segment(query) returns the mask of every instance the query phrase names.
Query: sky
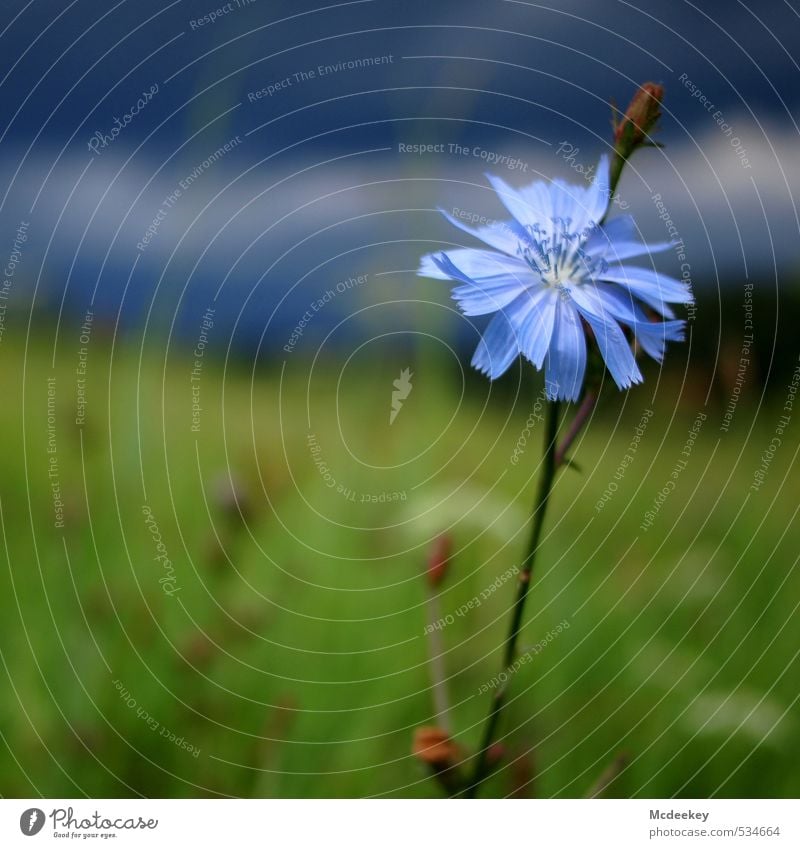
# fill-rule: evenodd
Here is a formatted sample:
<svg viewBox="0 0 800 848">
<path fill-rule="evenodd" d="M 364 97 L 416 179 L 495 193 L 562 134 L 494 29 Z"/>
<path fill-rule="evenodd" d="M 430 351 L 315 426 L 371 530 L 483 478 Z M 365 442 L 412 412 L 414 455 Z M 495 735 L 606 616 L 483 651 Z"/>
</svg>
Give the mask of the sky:
<svg viewBox="0 0 800 848">
<path fill-rule="evenodd" d="M 610 99 L 624 105 L 638 84 L 650 79 L 666 87 L 659 141 L 665 146 L 639 152 L 624 176 L 619 195 L 647 238 L 680 238 L 693 285 L 736 298 L 747 280 L 770 292 L 795 285 L 798 249 L 798 128 L 800 13 L 787 2 L 572 2 L 552 4 L 504 0 L 428 2 L 269 3 L 264 1 L 3 2 L 0 141 L 0 254 L 11 255 L 21 222 L 28 226 L 10 301 L 80 316 L 88 309 L 139 332 L 143 326 L 191 335 L 205 309 L 214 308 L 233 342 L 279 349 L 309 306 L 340 284 L 367 274 L 369 282 L 328 300 L 312 331 L 323 334 L 361 309 L 366 323 L 388 299 L 448 301 L 445 288 L 413 274 L 421 254 L 459 239 L 435 210 L 456 207 L 493 218 L 502 212 L 484 177 L 488 170 L 515 184 L 556 177 L 580 181 L 610 143 Z M 656 261 L 660 270 L 679 276 L 684 263 L 669 252 Z"/>
</svg>

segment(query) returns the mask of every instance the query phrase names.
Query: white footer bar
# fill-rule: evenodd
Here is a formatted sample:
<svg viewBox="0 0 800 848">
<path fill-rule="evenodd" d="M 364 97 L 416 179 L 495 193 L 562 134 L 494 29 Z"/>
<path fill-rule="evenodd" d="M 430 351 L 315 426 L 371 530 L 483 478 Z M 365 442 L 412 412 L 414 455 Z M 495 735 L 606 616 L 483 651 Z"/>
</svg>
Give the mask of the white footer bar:
<svg viewBox="0 0 800 848">
<path fill-rule="evenodd" d="M 669 801 L 635 800 L 426 801 L 406 800 L 80 800 L 0 800 L 0 845 L 79 844 L 178 846 L 312 846 L 359 848 L 450 846 L 582 846 L 624 848 L 646 846 L 794 846 L 800 845 L 800 802 L 792 800 L 691 800 Z"/>
</svg>

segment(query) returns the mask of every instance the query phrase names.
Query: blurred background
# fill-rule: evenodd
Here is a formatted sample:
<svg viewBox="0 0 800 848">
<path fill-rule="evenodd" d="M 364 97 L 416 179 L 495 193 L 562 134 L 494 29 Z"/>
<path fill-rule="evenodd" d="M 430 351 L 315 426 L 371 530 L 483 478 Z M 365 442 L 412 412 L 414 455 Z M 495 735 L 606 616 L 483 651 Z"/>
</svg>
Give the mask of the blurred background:
<svg viewBox="0 0 800 848">
<path fill-rule="evenodd" d="M 798 730 L 798 431 L 798 130 L 800 17 L 787 2 L 634 3 L 416 2 L 274 3 L 266 0 L 156 3 L 33 0 L 3 4 L 0 141 L 0 437 L 5 450 L 0 485 L 0 679 L 0 793 L 4 796 L 246 796 L 269 797 L 436 796 L 440 789 L 410 750 L 415 727 L 447 726 L 466 758 L 477 746 L 513 598 L 513 581 L 501 578 L 522 556 L 541 455 L 540 374 L 520 363 L 491 385 L 468 364 L 484 322 L 459 315 L 446 284 L 415 275 L 421 254 L 474 242 L 445 222 L 438 210 L 492 219 L 504 214 L 484 175 L 496 173 L 514 185 L 556 177 L 579 183 L 611 143 L 611 100 L 624 107 L 639 84 L 651 79 L 666 88 L 658 147 L 639 151 L 622 176 L 617 206 L 634 215 L 644 238 L 676 244 L 651 260 L 662 272 L 690 281 L 696 294 L 685 345 L 673 345 L 663 365 L 647 363 L 645 384 L 624 395 L 609 386 L 555 488 L 522 643 L 527 649 L 569 622 L 515 677 L 501 731 L 505 753 L 485 793 L 501 797 L 582 796 L 622 751 L 628 760 L 606 792 L 618 796 L 795 796 L 800 790 L 794 752 Z M 424 575 L 430 548 L 443 533 L 453 544 L 447 576 L 431 597 Z M 392 395 L 406 370 L 411 386 L 393 418 Z"/>
</svg>

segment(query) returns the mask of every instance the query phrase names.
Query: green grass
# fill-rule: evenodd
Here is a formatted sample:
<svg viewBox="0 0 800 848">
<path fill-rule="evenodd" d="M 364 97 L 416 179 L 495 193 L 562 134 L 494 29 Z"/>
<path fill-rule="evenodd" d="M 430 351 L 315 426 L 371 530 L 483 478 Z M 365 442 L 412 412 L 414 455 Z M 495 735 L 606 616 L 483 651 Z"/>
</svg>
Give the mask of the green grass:
<svg viewBox="0 0 800 848">
<path fill-rule="evenodd" d="M 413 391 L 393 426 L 388 425 L 391 382 L 408 363 L 398 356 L 347 365 L 291 361 L 285 372 L 204 365 L 200 433 L 191 433 L 190 357 L 186 351 L 145 352 L 93 338 L 88 366 L 87 424 L 75 427 L 75 357 L 63 338 L 54 369 L 51 349 L 5 335 L 0 352 L 4 397 L 0 418 L 4 457 L 0 486 L 3 534 L 0 605 L 4 697 L 0 701 L 0 794 L 66 796 L 434 796 L 439 790 L 409 751 L 414 727 L 435 722 L 428 676 L 424 563 L 430 537 L 450 528 L 457 552 L 440 599 L 442 614 L 453 613 L 520 560 L 541 450 L 539 425 L 517 466 L 510 459 L 538 389 L 471 382 L 462 393 L 460 374 L 428 350 L 417 351 Z M 782 403 L 758 413 L 743 401 L 730 434 L 719 433 L 720 410 L 711 408 L 686 466 L 649 530 L 639 526 L 678 460 L 703 399 L 664 381 L 654 403 L 655 373 L 629 396 L 609 392 L 602 411 L 574 450 L 582 471 L 566 470 L 557 480 L 521 643 L 530 647 L 566 618 L 571 626 L 514 676 L 502 729 L 508 754 L 485 794 L 583 795 L 620 749 L 632 759 L 610 794 L 650 796 L 797 796 L 800 790 L 795 754 L 800 640 L 796 461 L 798 422 L 793 422 L 759 492 L 747 494 Z M 495 674 L 514 587 L 511 580 L 442 631 L 457 742 L 474 751 L 489 702 L 477 689 Z M 47 469 L 47 377 L 56 376 L 56 445 L 66 527 L 56 529 Z M 616 491 L 600 513 L 595 509 L 649 404 L 656 412 Z M 158 578 L 166 577 L 141 511 L 146 503 L 158 523 L 180 591 L 167 597 Z M 218 492 L 227 467 L 234 473 L 248 506 L 245 523 L 228 511 Z M 358 493 L 355 503 L 326 486 L 307 445 L 312 431 L 337 484 Z M 405 500 L 362 504 L 360 494 L 405 492 Z M 158 734 L 163 727 L 200 751 L 198 756 Z M 118 685 L 136 701 L 127 706 Z"/>
</svg>

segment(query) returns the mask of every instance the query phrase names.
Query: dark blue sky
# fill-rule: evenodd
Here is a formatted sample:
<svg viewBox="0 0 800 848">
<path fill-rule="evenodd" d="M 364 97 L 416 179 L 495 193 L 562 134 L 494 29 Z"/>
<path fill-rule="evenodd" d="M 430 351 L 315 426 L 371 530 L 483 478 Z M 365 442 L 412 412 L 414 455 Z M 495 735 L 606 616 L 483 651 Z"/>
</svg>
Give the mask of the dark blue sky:
<svg viewBox="0 0 800 848">
<path fill-rule="evenodd" d="M 140 142 L 160 119 L 177 109 L 182 112 L 156 139 L 168 149 L 176 132 L 189 132 L 200 113 L 303 69 L 361 55 L 395 54 L 398 64 L 374 68 L 366 78 L 344 80 L 340 74 L 288 91 L 294 108 L 358 90 L 442 85 L 490 91 L 534 100 L 527 123 L 550 132 L 574 119 L 598 128 L 606 118 L 608 97 L 627 98 L 631 82 L 651 78 L 670 85 L 681 72 L 701 83 L 704 91 L 723 111 L 753 111 L 761 118 L 784 120 L 797 109 L 800 17 L 788 3 L 771 0 L 749 3 L 577 2 L 549 4 L 518 2 L 389 2 L 382 0 L 338 4 L 254 2 L 223 14 L 210 25 L 191 24 L 227 4 L 211 2 L 38 2 L 3 4 L 6 18 L 16 9 L 20 12 L 3 33 L 3 120 L 8 141 L 26 145 L 41 129 L 49 144 L 61 147 L 86 117 L 101 127 L 155 81 L 162 84 L 158 110 L 127 133 L 127 146 Z M 336 103 L 335 116 L 341 124 L 357 121 L 367 109 L 373 119 L 398 117 L 426 105 L 431 114 L 463 113 L 464 99 L 435 89 L 421 97 L 396 92 L 373 98 L 353 97 Z M 270 135 L 274 145 L 290 143 L 300 135 L 330 128 L 332 115 L 325 108 L 306 111 L 301 121 L 280 123 Z M 472 92 L 468 98 L 475 115 L 489 110 L 504 125 L 523 125 L 519 103 Z M 669 107 L 676 122 L 665 122 L 665 139 L 680 135 L 679 125 L 694 127 L 705 118 L 673 84 Z M 248 130 L 269 105 L 243 111 L 230 122 L 238 130 Z M 473 57 L 473 62 L 453 60 L 402 62 L 399 56 L 442 55 Z M 392 138 L 392 128 L 377 126 L 367 132 L 374 144 Z M 201 88 L 208 91 L 194 108 L 184 106 Z M 346 149 L 347 141 L 329 136 L 324 143 Z"/>
<path fill-rule="evenodd" d="M 167 150 L 177 133 L 191 131 L 200 117 L 254 89 L 320 64 L 365 55 L 394 54 L 396 61 L 353 79 L 336 73 L 309 85 L 296 84 L 281 95 L 294 109 L 332 97 L 375 89 L 396 89 L 378 97 L 363 95 L 339 100 L 333 108 L 308 109 L 299 120 L 280 122 L 269 134 L 275 147 L 368 115 L 373 119 L 392 119 L 419 113 L 424 106 L 432 115 L 492 113 L 499 124 L 536 127 L 540 134 L 554 134 L 574 120 L 599 129 L 607 118 L 607 98 L 626 99 L 632 82 L 651 78 L 669 85 L 672 120 L 664 122 L 664 138 L 672 140 L 707 118 L 674 82 L 684 72 L 721 108 L 731 114 L 752 111 L 760 119 L 787 120 L 797 109 L 800 17 L 788 3 L 772 0 L 748 3 L 580 2 L 541 4 L 522 2 L 394 2 L 371 0 L 338 4 L 266 2 L 259 0 L 220 15 L 214 23 L 197 26 L 198 19 L 229 4 L 213 2 L 60 2 L 35 0 L 30 3 L 4 3 L 5 17 L 20 12 L 3 33 L 3 121 L 7 142 L 26 145 L 42 130 L 41 140 L 60 148 L 87 116 L 91 126 L 104 126 L 154 82 L 162 84 L 157 110 L 126 132 L 125 146 L 132 150 L 167 114 L 180 112 L 153 140 Z M 231 117 L 230 127 L 241 132 L 251 128 L 259 116 L 272 116 L 275 99 Z M 395 135 L 392 126 L 378 125 L 362 132 L 374 144 L 386 142 Z M 461 56 L 474 60 L 401 61 L 411 55 Z M 334 135 L 325 138 L 324 145 L 347 150 L 348 141 Z M 458 96 L 437 86 L 472 90 Z M 532 99 L 537 105 L 525 108 L 514 97 Z M 196 104 L 184 105 L 201 90 L 207 91 Z M 397 91 L 422 86 L 425 94 Z M 483 130 L 502 141 L 502 130 Z"/>
<path fill-rule="evenodd" d="M 455 145 L 521 158 L 526 173 L 505 173 L 512 183 L 541 175 L 577 178 L 556 148 L 565 141 L 577 151 L 575 161 L 590 165 L 609 142 L 609 98 L 625 103 L 638 82 L 654 79 L 667 87 L 661 134 L 665 150 L 643 152 L 621 186 L 648 237 L 664 235 L 652 194 L 659 192 L 690 252 L 695 285 L 725 289 L 751 278 L 772 287 L 793 275 L 797 265 L 797 215 L 793 200 L 800 172 L 795 116 L 800 95 L 800 16 L 788 2 L 567 2 L 554 6 L 510 0 L 455 2 L 367 0 L 339 4 L 239 2 L 69 2 L 3 3 L 0 170 L 0 227 L 9 250 L 20 220 L 31 221 L 25 261 L 14 297 L 80 313 L 90 304 L 114 316 L 124 299 L 124 316 L 136 324 L 148 313 L 191 326 L 212 299 L 253 336 L 268 318 L 290 328 L 309 299 L 335 281 L 368 272 L 384 282 L 369 289 L 374 299 L 399 290 L 420 297 L 418 281 L 408 275 L 420 254 L 453 235 L 429 209 L 459 202 L 498 215 L 497 203 L 482 186 L 485 159 L 447 155 L 400 156 L 398 144 Z M 352 312 L 351 302 L 327 310 L 330 320 Z M 164 212 L 165 200 L 189 178 L 189 184 Z M 107 139 L 92 153 L 91 139 Z"/>
</svg>

